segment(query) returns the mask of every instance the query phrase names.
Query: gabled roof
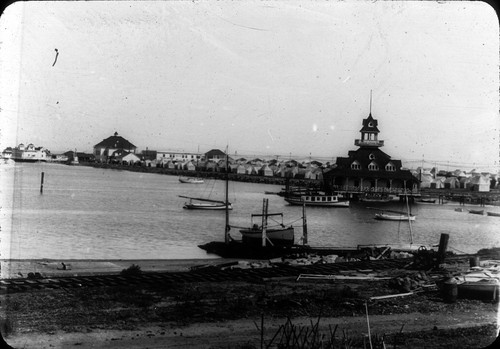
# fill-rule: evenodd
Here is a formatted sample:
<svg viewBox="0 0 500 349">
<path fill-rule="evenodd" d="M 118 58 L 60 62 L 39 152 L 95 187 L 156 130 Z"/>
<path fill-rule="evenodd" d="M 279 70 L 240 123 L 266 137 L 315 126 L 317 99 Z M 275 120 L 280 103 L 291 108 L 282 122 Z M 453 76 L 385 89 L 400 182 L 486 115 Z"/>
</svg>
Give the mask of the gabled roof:
<svg viewBox="0 0 500 349">
<path fill-rule="evenodd" d="M 207 158 L 215 156 L 225 156 L 226 154 L 222 151 L 218 149 L 213 149 L 205 153 L 205 155 Z"/>
<path fill-rule="evenodd" d="M 378 123 L 378 121 L 372 117 L 371 112 L 368 117 L 369 118 L 364 119 L 362 124 L 363 126 L 360 132 L 375 132 L 379 133 L 380 132 L 377 127 Z"/>
<path fill-rule="evenodd" d="M 102 141 L 94 146 L 94 148 L 103 148 L 120 149 L 118 148 L 127 149 L 134 149 L 137 147 L 131 143 L 127 140 L 120 136 L 119 137 L 117 132 L 115 132 L 113 136 L 107 138 Z"/>
</svg>

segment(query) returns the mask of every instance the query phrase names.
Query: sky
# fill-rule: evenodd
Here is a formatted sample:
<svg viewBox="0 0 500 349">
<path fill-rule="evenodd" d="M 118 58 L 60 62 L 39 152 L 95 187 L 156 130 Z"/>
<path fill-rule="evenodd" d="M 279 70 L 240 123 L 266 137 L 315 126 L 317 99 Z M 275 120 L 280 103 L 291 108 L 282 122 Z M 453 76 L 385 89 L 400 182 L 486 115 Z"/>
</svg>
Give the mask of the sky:
<svg viewBox="0 0 500 349">
<path fill-rule="evenodd" d="M 91 152 L 94 145 L 117 132 L 142 150 L 173 150 L 191 152 L 228 148 L 231 154 L 332 160 L 356 149 L 353 141 L 359 137 L 363 119 L 371 113 L 378 121 L 379 139 L 386 141 L 382 150 L 409 167 L 428 166 L 499 171 L 499 37 L 498 20 L 494 10 L 484 2 L 376 1 L 271 0 L 265 1 L 195 1 L 16 2 L 5 9 L 0 21 L 0 149 L 30 143 L 57 152 L 72 150 Z"/>
</svg>

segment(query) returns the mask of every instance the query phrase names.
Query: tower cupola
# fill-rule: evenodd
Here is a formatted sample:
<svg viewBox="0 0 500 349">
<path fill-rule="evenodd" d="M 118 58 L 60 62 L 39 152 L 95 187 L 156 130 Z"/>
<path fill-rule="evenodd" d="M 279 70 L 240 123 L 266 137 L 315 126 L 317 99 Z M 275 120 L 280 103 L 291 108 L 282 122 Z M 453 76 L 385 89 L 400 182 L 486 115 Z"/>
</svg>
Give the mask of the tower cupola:
<svg viewBox="0 0 500 349">
<path fill-rule="evenodd" d="M 368 118 L 364 119 L 363 118 L 362 127 L 360 131 L 361 135 L 361 139 L 355 139 L 355 145 L 361 147 L 376 147 L 376 148 L 384 146 L 384 141 L 378 140 L 378 135 L 380 131 L 377 129 L 378 121 L 374 119 L 371 113 L 371 93 L 370 95 L 370 112 Z"/>
</svg>

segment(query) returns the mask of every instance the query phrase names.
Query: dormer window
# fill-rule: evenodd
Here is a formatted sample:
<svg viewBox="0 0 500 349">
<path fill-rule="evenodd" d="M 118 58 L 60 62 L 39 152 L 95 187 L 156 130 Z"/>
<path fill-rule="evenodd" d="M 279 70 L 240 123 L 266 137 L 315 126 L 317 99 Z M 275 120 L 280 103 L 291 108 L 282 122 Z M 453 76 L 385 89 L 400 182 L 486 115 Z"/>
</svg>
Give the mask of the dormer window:
<svg viewBox="0 0 500 349">
<path fill-rule="evenodd" d="M 358 161 L 354 161 L 351 165 L 351 169 L 354 170 L 360 170 L 361 168 L 361 166 L 359 162 Z"/>
<path fill-rule="evenodd" d="M 396 168 L 392 162 L 390 162 L 385 166 L 385 170 L 387 171 L 391 171 L 392 172 L 396 171 Z"/>
<path fill-rule="evenodd" d="M 371 171 L 378 171 L 379 169 L 378 165 L 374 162 L 372 162 L 368 165 L 368 169 Z"/>
</svg>

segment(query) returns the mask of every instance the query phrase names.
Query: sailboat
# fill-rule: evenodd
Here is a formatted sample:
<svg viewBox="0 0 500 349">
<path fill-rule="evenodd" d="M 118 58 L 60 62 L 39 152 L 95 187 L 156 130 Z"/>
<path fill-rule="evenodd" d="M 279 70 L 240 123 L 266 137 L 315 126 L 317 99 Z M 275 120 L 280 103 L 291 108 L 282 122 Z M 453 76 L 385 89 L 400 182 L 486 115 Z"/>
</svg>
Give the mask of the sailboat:
<svg viewBox="0 0 500 349">
<path fill-rule="evenodd" d="M 228 164 L 228 157 L 226 157 L 226 168 L 225 191 L 226 201 L 209 199 L 209 198 L 194 197 L 179 195 L 179 197 L 189 199 L 189 202 L 185 202 L 183 208 L 186 209 L 211 210 L 232 210 L 232 204 L 228 200 L 228 173 L 229 169 Z M 190 183 L 195 183 L 194 178 L 190 178 L 194 181 Z M 181 178 L 178 179 L 182 182 Z"/>
<path fill-rule="evenodd" d="M 292 246 L 294 243 L 294 230 L 293 226 L 286 227 L 283 223 L 283 213 L 267 213 L 268 203 L 268 199 L 264 199 L 263 206 L 263 214 L 251 214 L 251 228 L 241 229 L 240 232 L 242 235 L 242 242 L 251 245 L 261 245 L 265 246 L 267 242 L 272 246 Z M 278 226 L 270 227 L 268 225 L 268 217 L 281 216 L 281 222 Z M 262 223 L 259 227 L 258 223 L 254 223 L 254 218 L 262 218 Z"/>
<path fill-rule="evenodd" d="M 230 235 L 231 227 L 229 223 L 229 208 L 226 208 L 224 236 L 224 241 L 215 241 L 202 245 L 198 246 L 209 253 L 213 253 L 223 257 L 238 258 L 265 259 L 278 257 L 294 251 L 302 251 L 308 249 L 307 240 L 307 228 L 304 210 L 303 225 L 303 246 L 294 245 L 294 230 L 292 226 L 287 227 L 282 223 L 276 227 L 272 227 L 268 226 L 268 217 L 282 216 L 281 213 L 267 213 L 268 199 L 263 199 L 263 209 L 262 214 L 256 214 L 252 215 L 253 220 L 259 217 L 262 219 L 261 225 L 251 223 L 251 227 L 247 228 L 239 227 L 242 239 L 235 239 Z M 226 168 L 226 203 L 228 203 L 228 169 Z M 226 166 L 228 162 L 226 150 Z"/>
<path fill-rule="evenodd" d="M 379 220 L 400 221 L 415 221 L 416 217 L 415 215 L 411 214 L 411 213 L 408 202 L 408 198 L 406 196 L 405 199 L 407 207 L 407 211 L 405 212 L 403 211 L 399 211 L 384 209 L 369 207 L 367 208 L 383 211 L 379 213 L 376 213 L 374 218 Z"/>
</svg>

